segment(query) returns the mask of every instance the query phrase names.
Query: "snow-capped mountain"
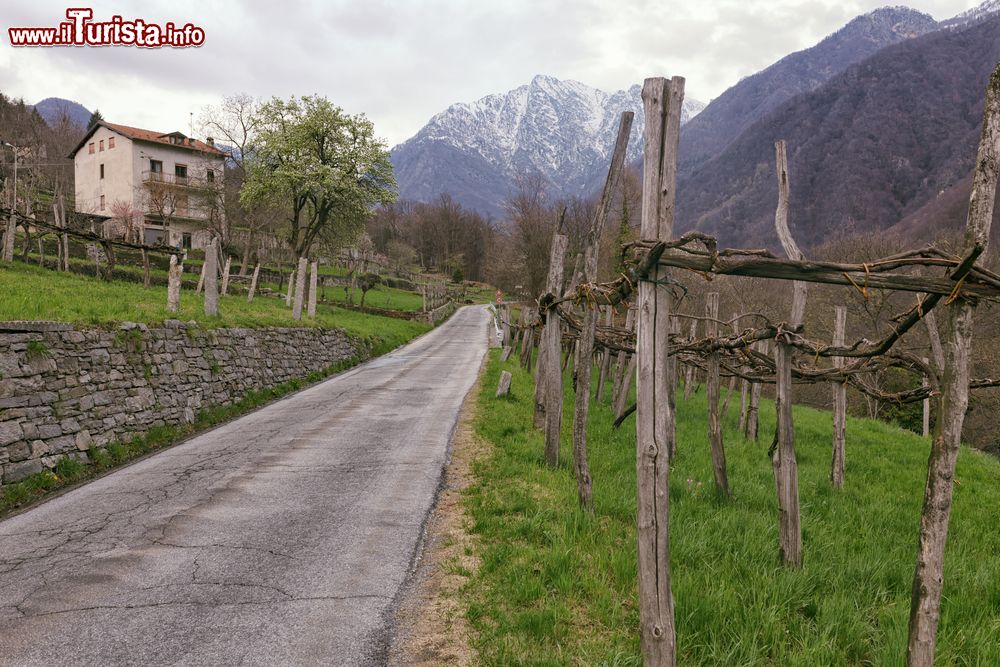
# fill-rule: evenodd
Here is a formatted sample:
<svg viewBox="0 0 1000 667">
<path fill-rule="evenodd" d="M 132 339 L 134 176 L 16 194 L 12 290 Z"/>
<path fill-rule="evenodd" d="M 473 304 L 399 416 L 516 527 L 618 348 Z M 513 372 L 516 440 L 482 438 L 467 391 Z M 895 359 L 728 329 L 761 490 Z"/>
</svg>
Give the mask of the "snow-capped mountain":
<svg viewBox="0 0 1000 667">
<path fill-rule="evenodd" d="M 641 155 L 643 120 L 640 85 L 610 93 L 574 81 L 539 75 L 527 84 L 504 93 L 486 96 L 472 103 L 456 103 L 435 116 L 414 137 L 394 148 L 391 155 L 402 197 L 426 201 L 446 191 L 464 205 L 495 215 L 501 215 L 503 201 L 510 195 L 517 176 L 538 173 L 546 180 L 550 197 L 586 195 L 604 178 L 622 111 L 635 111 L 628 155 L 630 161 Z M 682 111 L 682 124 L 696 115 L 705 105 L 693 99 L 685 99 Z"/>
<path fill-rule="evenodd" d="M 941 22 L 941 27 L 952 28 L 960 28 L 986 19 L 1000 13 L 1000 0 L 988 0 L 975 7 L 960 13 L 951 18 Z"/>
</svg>

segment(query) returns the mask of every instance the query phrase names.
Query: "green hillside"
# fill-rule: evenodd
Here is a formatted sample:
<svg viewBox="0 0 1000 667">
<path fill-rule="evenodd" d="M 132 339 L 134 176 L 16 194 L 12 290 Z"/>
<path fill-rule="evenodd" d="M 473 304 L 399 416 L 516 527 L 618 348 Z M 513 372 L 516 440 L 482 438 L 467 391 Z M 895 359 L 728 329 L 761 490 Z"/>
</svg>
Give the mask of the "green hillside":
<svg viewBox="0 0 1000 667">
<path fill-rule="evenodd" d="M 773 403 L 761 402 L 761 442 L 750 442 L 736 435 L 737 394 L 724 425 L 733 500 L 720 500 L 714 492 L 706 430 L 706 404 L 703 391 L 686 402 L 678 395 L 678 455 L 670 479 L 671 562 L 678 638 L 678 665 L 903 665 L 918 525 L 930 442 L 882 422 L 848 419 L 846 486 L 838 493 L 829 484 L 831 414 L 805 408 L 795 408 L 805 563 L 800 571 L 785 570 L 778 562 L 775 490 L 767 450 L 774 427 Z M 533 380 L 511 360 L 503 365 L 493 352 L 478 401 L 477 433 L 493 445 L 490 457 L 475 464 L 476 480 L 465 498 L 482 563 L 463 593 L 483 663 L 494 665 L 639 665 L 635 516 L 635 443 L 632 417 L 618 432 L 612 430 L 609 406 L 592 404 L 589 446 L 596 512 L 590 517 L 578 510 L 571 460 L 572 395 L 567 387 L 560 469 L 544 467 L 542 435 L 531 427 Z M 1000 665 L 1000 531 L 995 523 L 1000 500 L 1000 462 L 964 447 L 958 463 L 938 650 L 938 665 Z M 501 368 L 513 371 L 513 399 L 495 399 L 494 393 Z"/>
</svg>

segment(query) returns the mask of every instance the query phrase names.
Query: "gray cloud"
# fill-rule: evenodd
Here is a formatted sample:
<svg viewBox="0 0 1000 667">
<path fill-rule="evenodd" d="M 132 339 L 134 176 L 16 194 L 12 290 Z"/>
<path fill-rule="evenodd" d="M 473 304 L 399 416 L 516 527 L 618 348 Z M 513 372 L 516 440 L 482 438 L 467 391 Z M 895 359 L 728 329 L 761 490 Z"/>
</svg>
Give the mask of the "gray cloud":
<svg viewBox="0 0 1000 667">
<path fill-rule="evenodd" d="M 33 102 L 48 96 L 71 97 L 117 121 L 167 130 L 187 128 L 188 114 L 228 93 L 243 92 L 261 96 L 321 93 L 351 112 L 365 112 L 375 123 L 377 131 L 395 144 L 413 134 L 432 114 L 457 101 L 467 101 L 515 87 L 539 73 L 574 79 L 609 90 L 623 88 L 652 75 L 685 75 L 689 95 L 707 101 L 737 81 L 793 51 L 810 46 L 857 15 L 881 5 L 877 0 L 774 0 L 764 3 L 730 0 L 691 2 L 655 0 L 447 0 L 221 1 L 177 0 L 127 3 L 94 1 L 95 18 L 106 19 L 116 12 L 127 18 L 196 23 L 206 29 L 207 43 L 199 49 L 74 48 L 14 50 L 4 37 L 0 51 L 0 89 Z M 18 0 L 4 11 L 5 26 L 55 25 L 64 15 L 66 3 L 49 0 Z M 920 0 L 918 8 L 940 19 L 971 7 L 971 0 Z"/>
</svg>

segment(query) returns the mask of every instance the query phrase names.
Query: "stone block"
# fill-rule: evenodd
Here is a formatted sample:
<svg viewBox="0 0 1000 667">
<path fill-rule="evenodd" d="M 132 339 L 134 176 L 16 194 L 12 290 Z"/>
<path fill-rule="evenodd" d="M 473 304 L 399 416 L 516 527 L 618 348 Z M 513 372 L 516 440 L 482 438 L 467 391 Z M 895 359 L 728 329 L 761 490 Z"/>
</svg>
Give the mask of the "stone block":
<svg viewBox="0 0 1000 667">
<path fill-rule="evenodd" d="M 49 439 L 61 436 L 63 432 L 59 424 L 39 424 L 37 426 L 38 438 L 43 439 Z"/>
<path fill-rule="evenodd" d="M 5 421 L 0 423 L 0 446 L 4 446 L 23 439 L 23 430 L 19 421 Z"/>
<path fill-rule="evenodd" d="M 33 474 L 42 472 L 43 466 L 39 460 L 30 460 L 22 462 L 5 464 L 3 468 L 3 482 L 7 484 L 20 481 Z"/>
<path fill-rule="evenodd" d="M 76 434 L 74 439 L 76 448 L 81 451 L 85 451 L 94 445 L 94 440 L 89 431 L 87 430 L 82 430 L 77 433 Z"/>
</svg>

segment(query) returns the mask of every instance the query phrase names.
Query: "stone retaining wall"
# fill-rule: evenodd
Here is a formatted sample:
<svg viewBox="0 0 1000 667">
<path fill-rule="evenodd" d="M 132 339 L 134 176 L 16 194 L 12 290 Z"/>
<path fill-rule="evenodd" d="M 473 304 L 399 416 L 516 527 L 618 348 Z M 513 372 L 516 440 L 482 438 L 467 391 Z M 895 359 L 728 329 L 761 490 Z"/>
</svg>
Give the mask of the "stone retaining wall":
<svg viewBox="0 0 1000 667">
<path fill-rule="evenodd" d="M 241 398 L 250 390 L 270 387 L 326 369 L 341 361 L 369 354 L 364 344 L 340 331 L 311 328 L 207 329 L 173 320 L 165 322 L 162 329 L 127 323 L 114 332 L 96 329 L 43 330 L 30 332 L 0 333 L 0 467 L 3 485 L 52 467 L 64 456 L 85 459 L 87 449 L 139 435 L 155 426 L 193 422 L 201 406 L 225 405 Z"/>
</svg>

